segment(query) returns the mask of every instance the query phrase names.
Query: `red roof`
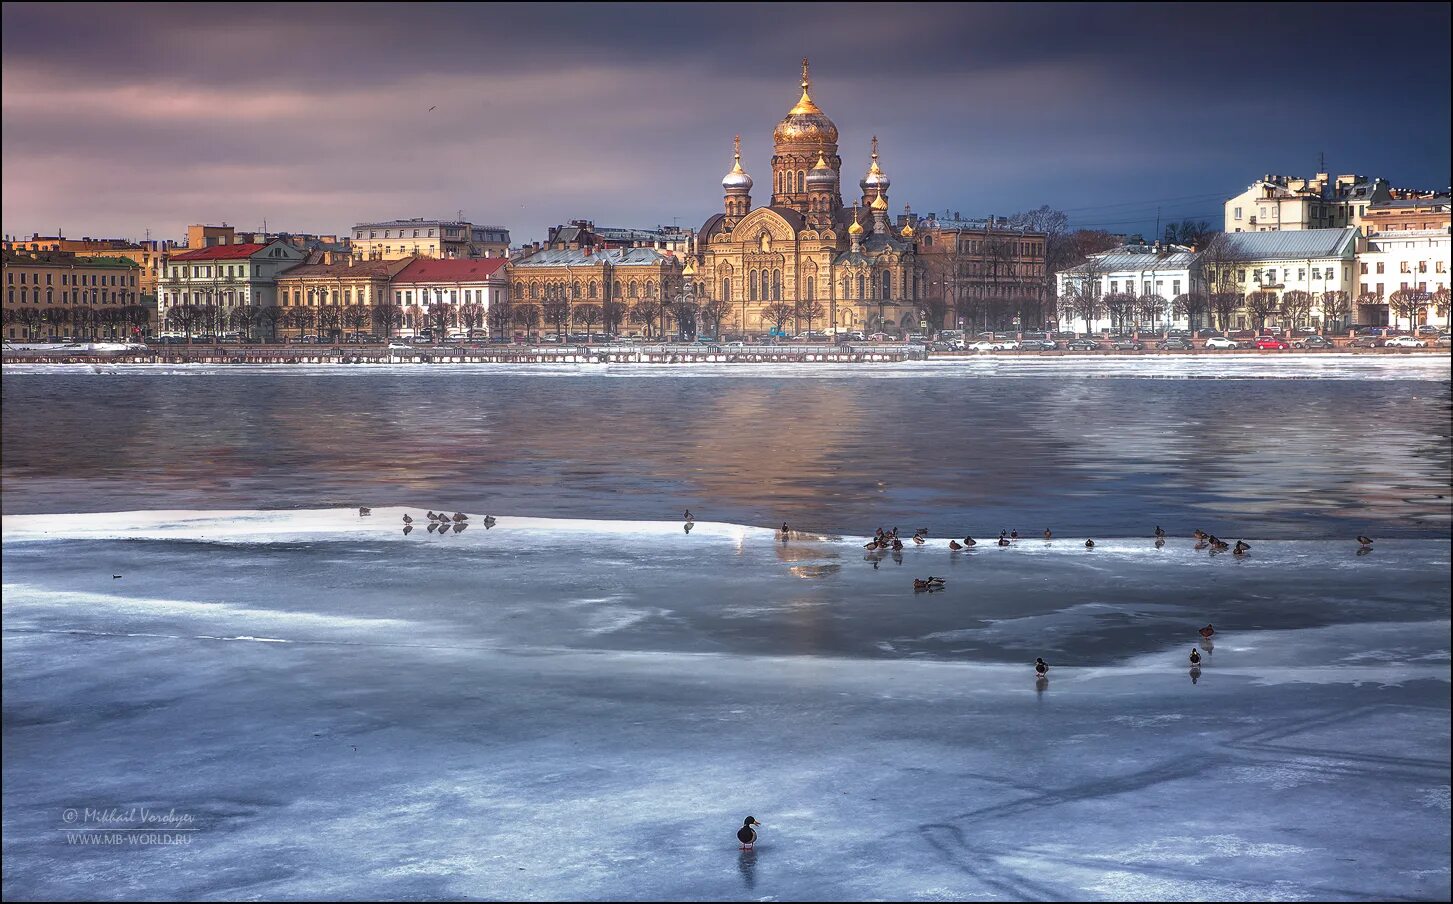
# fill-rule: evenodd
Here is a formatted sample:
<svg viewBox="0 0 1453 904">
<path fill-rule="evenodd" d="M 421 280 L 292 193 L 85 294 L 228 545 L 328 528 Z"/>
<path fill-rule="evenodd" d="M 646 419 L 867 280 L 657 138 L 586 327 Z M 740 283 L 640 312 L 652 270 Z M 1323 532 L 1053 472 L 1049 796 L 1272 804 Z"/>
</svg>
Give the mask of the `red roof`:
<svg viewBox="0 0 1453 904">
<path fill-rule="evenodd" d="M 191 261 L 247 258 L 267 247 L 265 243 L 244 243 L 242 244 L 216 245 L 172 255 L 170 259 L 174 261 Z"/>
<path fill-rule="evenodd" d="M 394 283 L 468 282 L 484 281 L 495 275 L 508 261 L 503 256 L 493 258 L 417 259 L 392 278 Z"/>
</svg>

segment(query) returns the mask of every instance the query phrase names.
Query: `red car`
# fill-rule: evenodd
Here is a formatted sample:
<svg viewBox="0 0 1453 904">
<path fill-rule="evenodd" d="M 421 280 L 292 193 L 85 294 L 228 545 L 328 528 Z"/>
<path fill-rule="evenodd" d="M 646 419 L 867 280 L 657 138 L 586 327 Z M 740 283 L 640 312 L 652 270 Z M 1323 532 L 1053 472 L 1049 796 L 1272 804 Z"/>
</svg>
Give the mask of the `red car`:
<svg viewBox="0 0 1453 904">
<path fill-rule="evenodd" d="M 1275 337 L 1269 336 L 1261 336 L 1255 339 L 1254 347 L 1257 349 L 1290 349 L 1289 344 Z"/>
</svg>

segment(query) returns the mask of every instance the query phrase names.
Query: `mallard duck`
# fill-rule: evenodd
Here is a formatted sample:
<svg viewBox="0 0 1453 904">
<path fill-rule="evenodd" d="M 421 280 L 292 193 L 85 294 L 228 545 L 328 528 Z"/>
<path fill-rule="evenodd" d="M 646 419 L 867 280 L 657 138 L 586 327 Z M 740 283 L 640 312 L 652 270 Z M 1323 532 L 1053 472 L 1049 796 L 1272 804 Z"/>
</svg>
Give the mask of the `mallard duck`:
<svg viewBox="0 0 1453 904">
<path fill-rule="evenodd" d="M 915 534 L 912 539 L 915 544 L 920 546 L 926 543 L 925 539 L 920 535 Z"/>
<path fill-rule="evenodd" d="M 901 550 L 905 547 L 901 540 L 894 536 L 891 546 L 893 550 Z"/>
<path fill-rule="evenodd" d="M 1088 549 L 1093 549 L 1095 546 L 1095 542 L 1091 539 L 1087 539 L 1085 542 L 1085 547 Z"/>
<path fill-rule="evenodd" d="M 689 509 L 686 509 L 684 513 L 684 521 L 689 522 L 695 521 L 692 514 Z"/>
<path fill-rule="evenodd" d="M 402 519 L 403 523 L 408 524 L 412 524 L 414 520 L 408 513 L 404 514 Z"/>
<path fill-rule="evenodd" d="M 1193 648 L 1190 654 L 1189 661 L 1192 667 L 1200 666 L 1201 658 L 1199 651 Z"/>
<path fill-rule="evenodd" d="M 1013 529 L 1015 530 L 1011 530 L 1010 535 L 1009 534 L 1011 540 L 1018 539 L 1017 529 Z"/>
<path fill-rule="evenodd" d="M 1048 667 L 1047 663 L 1041 657 L 1037 657 L 1035 661 L 1035 671 L 1038 677 L 1045 677 L 1047 673 Z"/>
<path fill-rule="evenodd" d="M 1235 545 L 1234 554 L 1238 555 L 1242 555 L 1250 549 L 1250 545 L 1241 540 L 1238 540 Z"/>
<path fill-rule="evenodd" d="M 1193 532 L 1193 538 L 1199 541 L 1203 541 L 1209 539 L 1209 535 L 1200 529 L 1195 529 Z"/>
<path fill-rule="evenodd" d="M 359 507 L 359 513 L 360 517 L 367 516 L 371 514 L 371 508 L 367 507 Z"/>
<path fill-rule="evenodd" d="M 431 510 L 427 514 L 427 518 L 432 521 L 436 520 L 440 516 Z"/>
<path fill-rule="evenodd" d="M 1362 547 L 1369 547 L 1373 545 L 1374 541 L 1370 538 L 1364 535 L 1360 535 L 1356 538 Z"/>
<path fill-rule="evenodd" d="M 971 547 L 976 546 L 976 542 L 971 536 L 966 536 L 964 540 L 964 545 L 967 547 Z"/>
<path fill-rule="evenodd" d="M 1165 532 L 1158 524 L 1155 529 L 1154 536 L 1158 538 L 1164 538 Z"/>
<path fill-rule="evenodd" d="M 955 540 L 950 540 L 949 544 L 949 548 L 954 551 L 962 550 L 964 546 Z"/>
<path fill-rule="evenodd" d="M 453 522 L 463 522 L 468 520 L 468 516 L 462 513 L 456 512 L 452 517 Z"/>
<path fill-rule="evenodd" d="M 1052 533 L 1050 529 L 1046 528 L 1043 532 L 1043 539 L 1048 540 L 1052 540 Z"/>
<path fill-rule="evenodd" d="M 1202 638 L 1209 639 L 1214 635 L 1215 631 L 1213 625 L 1209 624 L 1202 628 L 1198 629 L 1198 633 Z"/>
<path fill-rule="evenodd" d="M 997 545 L 1001 547 L 1006 547 L 1010 545 L 1010 540 L 1006 536 L 1002 536 L 997 540 Z"/>
<path fill-rule="evenodd" d="M 742 826 L 737 832 L 737 836 L 743 850 L 751 850 L 757 838 L 757 834 L 754 827 L 763 825 L 751 816 L 749 816 L 744 819 Z"/>
</svg>

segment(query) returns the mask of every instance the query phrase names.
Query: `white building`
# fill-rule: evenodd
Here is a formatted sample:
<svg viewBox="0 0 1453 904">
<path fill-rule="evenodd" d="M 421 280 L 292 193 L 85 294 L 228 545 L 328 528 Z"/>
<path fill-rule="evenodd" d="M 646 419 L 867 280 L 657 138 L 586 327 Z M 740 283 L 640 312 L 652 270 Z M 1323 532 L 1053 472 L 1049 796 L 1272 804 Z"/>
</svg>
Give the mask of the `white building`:
<svg viewBox="0 0 1453 904">
<path fill-rule="evenodd" d="M 486 328 L 486 317 L 490 307 L 509 297 L 507 257 L 493 257 L 478 259 L 417 259 L 393 277 L 391 281 L 395 302 L 404 309 L 407 329 L 418 330 L 428 323 L 431 306 L 449 305 L 451 329 L 469 326 L 478 329 Z"/>
<path fill-rule="evenodd" d="M 1363 216 L 1370 205 L 1389 198 L 1391 189 L 1384 180 L 1348 174 L 1332 178 L 1323 172 L 1310 179 L 1268 174 L 1250 185 L 1246 191 L 1224 202 L 1225 233 L 1304 230 L 1361 226 Z"/>
<path fill-rule="evenodd" d="M 1448 327 L 1450 320 L 1447 300 L 1433 297 L 1440 291 L 1447 293 L 1449 289 L 1450 254 L 1453 250 L 1447 226 L 1438 229 L 1377 233 L 1366 237 L 1367 250 L 1359 256 L 1359 323 L 1385 323 L 1410 329 L 1424 323 Z M 1389 302 L 1397 291 L 1409 289 L 1427 293 L 1429 297 L 1421 316 L 1400 316 L 1396 310 L 1389 310 Z"/>
<path fill-rule="evenodd" d="M 224 310 L 222 323 L 233 309 L 248 307 L 267 307 L 277 304 L 277 277 L 280 272 L 294 266 L 306 256 L 303 250 L 281 241 L 275 241 L 265 244 L 253 243 L 214 245 L 172 254 L 165 264 L 165 272 L 158 285 L 158 315 L 163 326 L 170 310 L 179 305 L 213 306 Z"/>
<path fill-rule="evenodd" d="M 1309 229 L 1290 231 L 1225 233 L 1200 254 L 1202 274 L 1211 293 L 1237 294 L 1244 304 L 1232 315 L 1230 328 L 1238 330 L 1277 325 L 1292 326 L 1291 319 L 1321 323 L 1327 322 L 1321 303 L 1327 292 L 1347 292 L 1349 298 L 1355 298 L 1357 289 L 1355 267 L 1360 235 L 1357 227 L 1350 226 L 1340 229 Z M 1244 302 L 1250 293 L 1271 293 L 1278 301 L 1291 291 L 1307 292 L 1313 300 L 1310 309 L 1301 317 L 1291 317 L 1279 312 L 1267 316 L 1264 324 L 1259 324 L 1257 315 L 1246 308 Z"/>
<path fill-rule="evenodd" d="M 1195 251 L 1182 245 L 1128 245 L 1090 256 L 1084 263 L 1057 273 L 1057 289 L 1060 300 L 1059 323 L 1062 330 L 1072 330 L 1082 327 L 1085 332 L 1097 332 L 1115 329 L 1123 330 L 1189 328 L 1188 318 L 1177 314 L 1176 299 L 1184 294 L 1204 292 Z M 1141 299 L 1160 298 L 1159 312 L 1150 313 L 1152 306 L 1130 312 L 1114 311 L 1113 297 L 1128 295 Z M 1102 303 L 1076 312 L 1072 299 L 1089 296 Z M 1102 304 L 1108 297 L 1110 305 Z"/>
</svg>

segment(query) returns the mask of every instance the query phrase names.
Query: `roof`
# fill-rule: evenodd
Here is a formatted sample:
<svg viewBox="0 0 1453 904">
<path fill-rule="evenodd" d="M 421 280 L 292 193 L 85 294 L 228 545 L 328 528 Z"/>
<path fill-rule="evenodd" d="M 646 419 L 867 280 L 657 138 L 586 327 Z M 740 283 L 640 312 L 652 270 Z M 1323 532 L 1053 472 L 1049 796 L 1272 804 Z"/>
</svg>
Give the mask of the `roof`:
<svg viewBox="0 0 1453 904">
<path fill-rule="evenodd" d="M 628 266 L 653 266 L 676 258 L 657 249 L 641 247 L 637 248 L 585 250 L 581 249 L 561 249 L 543 250 L 515 263 L 514 268 L 572 266 L 599 266 L 607 263 L 615 267 Z"/>
<path fill-rule="evenodd" d="M 416 259 L 392 278 L 395 283 L 463 282 L 483 281 L 495 277 L 508 260 L 503 257 L 489 258 L 430 259 L 426 258 Z"/>
<path fill-rule="evenodd" d="M 68 252 L 16 251 L 5 250 L 3 256 L 4 265 L 65 266 L 95 268 L 139 269 L 140 265 L 131 259 L 87 255 L 83 256 Z"/>
<path fill-rule="evenodd" d="M 387 278 L 405 268 L 412 262 L 411 257 L 384 261 L 342 262 L 329 264 L 319 263 L 303 263 L 278 273 L 278 279 L 291 278 L 323 277 L 338 278 Z"/>
<path fill-rule="evenodd" d="M 1156 270 L 1189 270 L 1196 262 L 1198 255 L 1183 247 L 1173 246 L 1173 250 L 1156 251 L 1150 246 L 1139 246 L 1127 245 L 1102 253 L 1090 255 L 1090 260 L 1062 271 L 1066 273 L 1086 272 L 1093 268 L 1098 273 L 1127 271 Z"/>
<path fill-rule="evenodd" d="M 236 259 L 248 258 L 267 247 L 265 243 L 246 243 L 242 244 L 218 245 L 178 253 L 171 256 L 171 261 L 190 261 Z"/>
<path fill-rule="evenodd" d="M 439 227 L 453 227 L 479 229 L 507 232 L 507 228 L 502 226 L 476 224 L 464 221 L 452 221 L 436 219 L 413 218 L 357 223 L 352 228 L 356 230 L 362 228 L 405 228 L 434 226 Z"/>
<path fill-rule="evenodd" d="M 1226 242 L 1232 255 L 1248 260 L 1302 259 L 1335 257 L 1350 257 L 1355 250 L 1355 242 L 1358 230 L 1355 226 L 1336 229 L 1325 229 L 1255 232 L 1223 233 L 1220 240 Z"/>
</svg>

